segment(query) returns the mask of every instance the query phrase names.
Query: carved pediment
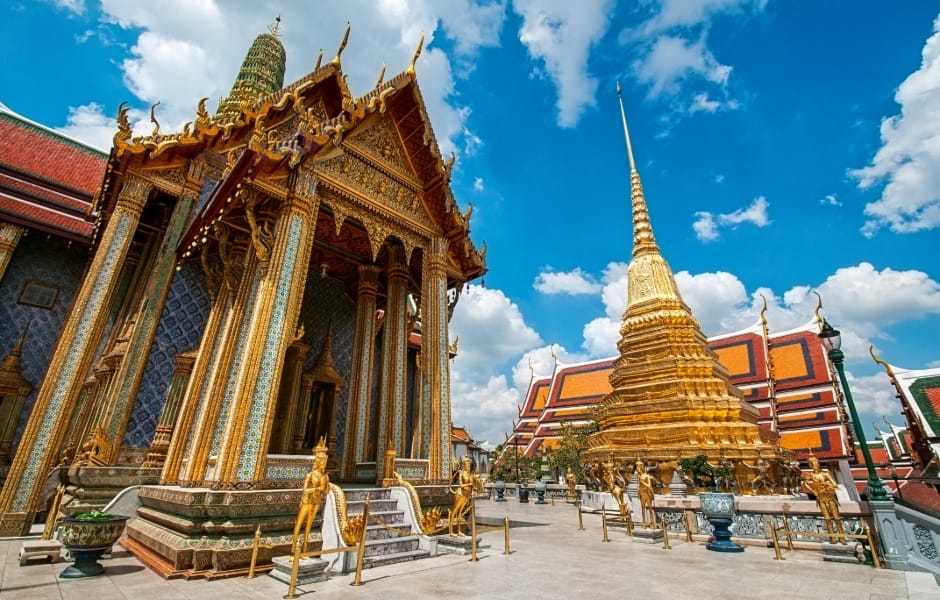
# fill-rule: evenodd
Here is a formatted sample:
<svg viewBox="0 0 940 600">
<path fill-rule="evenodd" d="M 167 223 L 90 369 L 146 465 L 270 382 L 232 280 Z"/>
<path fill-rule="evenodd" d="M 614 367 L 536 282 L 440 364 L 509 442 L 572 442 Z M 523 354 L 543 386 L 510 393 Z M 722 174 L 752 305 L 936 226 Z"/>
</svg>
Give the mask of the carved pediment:
<svg viewBox="0 0 940 600">
<path fill-rule="evenodd" d="M 435 228 L 422 203 L 418 192 L 410 186 L 405 184 L 378 168 L 369 161 L 349 152 L 344 152 L 318 163 L 316 170 L 337 183 L 342 187 L 356 192 L 368 201 L 430 228 Z"/>
<path fill-rule="evenodd" d="M 399 133 L 390 118 L 380 115 L 354 130 L 347 138 L 346 142 L 360 152 L 367 155 L 378 163 L 412 180 L 417 180 L 416 172 L 412 166 L 407 152 L 401 141 Z"/>
</svg>

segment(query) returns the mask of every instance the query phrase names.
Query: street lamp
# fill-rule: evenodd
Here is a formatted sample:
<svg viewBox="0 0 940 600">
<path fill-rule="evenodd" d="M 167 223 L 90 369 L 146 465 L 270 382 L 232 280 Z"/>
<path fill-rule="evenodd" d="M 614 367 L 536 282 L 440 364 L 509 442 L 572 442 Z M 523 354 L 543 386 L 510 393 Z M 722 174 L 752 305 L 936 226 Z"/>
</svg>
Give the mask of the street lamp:
<svg viewBox="0 0 940 600">
<path fill-rule="evenodd" d="M 859 442 L 868 472 L 868 484 L 871 501 L 887 501 L 891 500 L 882 481 L 877 475 L 864 434 L 844 371 L 843 365 L 844 355 L 841 349 L 841 337 L 840 332 L 832 327 L 828 322 L 824 320 L 822 330 L 818 335 L 823 345 L 828 350 L 828 357 L 837 370 L 847 405 L 849 409 L 856 437 Z"/>
</svg>

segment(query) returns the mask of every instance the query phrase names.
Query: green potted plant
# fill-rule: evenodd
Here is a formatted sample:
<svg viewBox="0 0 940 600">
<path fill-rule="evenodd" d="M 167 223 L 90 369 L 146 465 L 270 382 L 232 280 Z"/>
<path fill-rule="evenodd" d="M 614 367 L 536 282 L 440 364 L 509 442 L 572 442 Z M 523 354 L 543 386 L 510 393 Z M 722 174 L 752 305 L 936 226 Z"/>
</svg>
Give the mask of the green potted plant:
<svg viewBox="0 0 940 600">
<path fill-rule="evenodd" d="M 60 541 L 74 559 L 75 563 L 60 574 L 61 578 L 78 578 L 95 576 L 103 573 L 105 568 L 97 561 L 122 535 L 128 517 L 97 511 L 79 513 L 63 518 L 60 533 Z"/>
</svg>

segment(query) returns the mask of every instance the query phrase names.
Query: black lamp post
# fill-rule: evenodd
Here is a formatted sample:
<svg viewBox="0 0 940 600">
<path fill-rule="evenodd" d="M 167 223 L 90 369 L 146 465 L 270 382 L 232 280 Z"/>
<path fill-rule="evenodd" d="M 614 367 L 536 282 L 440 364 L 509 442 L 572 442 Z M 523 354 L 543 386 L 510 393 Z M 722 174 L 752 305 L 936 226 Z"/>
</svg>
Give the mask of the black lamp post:
<svg viewBox="0 0 940 600">
<path fill-rule="evenodd" d="M 871 501 L 887 501 L 891 500 L 882 481 L 877 475 L 864 434 L 843 368 L 844 355 L 841 350 L 841 337 L 840 332 L 832 327 L 828 322 L 824 320 L 822 330 L 818 335 L 828 352 L 828 357 L 837 370 L 847 405 L 849 409 L 856 437 L 859 442 L 868 472 L 868 484 Z"/>
</svg>

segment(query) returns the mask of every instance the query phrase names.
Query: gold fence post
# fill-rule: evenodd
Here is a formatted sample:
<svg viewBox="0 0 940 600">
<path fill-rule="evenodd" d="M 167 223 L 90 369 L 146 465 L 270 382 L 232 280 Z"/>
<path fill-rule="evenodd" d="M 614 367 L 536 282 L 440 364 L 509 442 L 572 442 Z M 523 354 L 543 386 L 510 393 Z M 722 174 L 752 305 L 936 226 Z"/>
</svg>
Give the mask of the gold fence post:
<svg viewBox="0 0 940 600">
<path fill-rule="evenodd" d="M 668 550 L 672 548 L 671 547 L 669 541 L 669 535 L 668 530 L 666 526 L 666 521 L 665 514 L 664 512 L 661 520 L 661 524 L 663 529 L 664 537 L 664 549 Z"/>
<path fill-rule="evenodd" d="M 576 508 L 578 512 L 578 524 L 579 522 L 578 531 L 582 531 L 585 529 L 583 525 L 583 519 L 580 498 L 576 502 Z"/>
<path fill-rule="evenodd" d="M 609 542 L 607 525 L 606 508 L 602 503 L 602 518 L 603 542 Z"/>
<path fill-rule="evenodd" d="M 770 519 L 771 538 L 775 552 L 775 560 L 784 560 L 781 553 L 779 543 L 779 539 L 777 533 L 777 529 L 774 517 L 771 514 Z"/>
<path fill-rule="evenodd" d="M 44 540 L 51 540 L 55 530 L 55 526 L 58 521 L 58 513 L 61 505 L 61 501 L 65 491 L 65 485 L 60 483 L 57 487 L 56 493 L 51 504 L 41 539 Z"/>
<path fill-rule="evenodd" d="M 504 521 L 504 553 L 502 554 L 509 555 L 510 553 L 510 535 L 509 531 L 510 525 L 510 520 L 507 514 Z"/>
<path fill-rule="evenodd" d="M 259 551 L 260 541 L 262 531 L 260 525 L 258 525 L 254 537 L 249 573 L 248 574 L 248 578 L 254 578 L 257 559 Z"/>
<path fill-rule="evenodd" d="M 471 543 L 471 557 L 470 562 L 478 562 L 477 553 L 477 539 L 476 530 L 475 507 L 475 502 L 471 494 L 470 503 L 471 524 L 470 529 L 472 538 Z M 458 533 L 459 531 L 459 521 L 458 523 Z"/>
<path fill-rule="evenodd" d="M 369 515 L 368 517 L 370 499 L 369 494 L 367 494 L 365 500 L 362 517 L 362 531 L 358 546 L 356 570 L 354 580 L 350 585 L 359 586 L 363 585 L 361 577 L 364 555 L 365 544 Z"/>
<path fill-rule="evenodd" d="M 785 536 L 787 537 L 788 550 L 792 551 L 794 548 L 792 538 L 792 534 L 788 522 L 786 515 L 784 515 L 783 520 Z"/>
<path fill-rule="evenodd" d="M 691 543 L 693 540 L 692 534 L 691 519 L 694 515 L 689 511 L 684 511 L 684 517 L 686 533 L 686 541 Z"/>
<path fill-rule="evenodd" d="M 299 568 L 299 564 L 301 552 L 300 553 L 301 543 L 299 538 L 293 549 L 292 564 L 289 586 L 288 593 L 283 597 L 286 599 L 292 599 L 296 597 L 296 592 L 297 580 Z"/>
<path fill-rule="evenodd" d="M 880 562 L 878 556 L 878 550 L 876 546 L 872 535 L 871 528 L 866 524 L 864 528 L 865 534 L 867 538 L 870 550 L 872 555 L 873 563 L 874 568 L 881 568 Z"/>
</svg>

